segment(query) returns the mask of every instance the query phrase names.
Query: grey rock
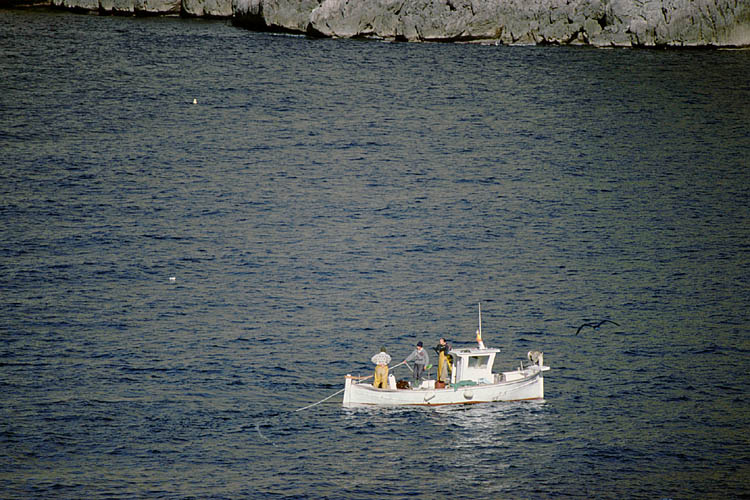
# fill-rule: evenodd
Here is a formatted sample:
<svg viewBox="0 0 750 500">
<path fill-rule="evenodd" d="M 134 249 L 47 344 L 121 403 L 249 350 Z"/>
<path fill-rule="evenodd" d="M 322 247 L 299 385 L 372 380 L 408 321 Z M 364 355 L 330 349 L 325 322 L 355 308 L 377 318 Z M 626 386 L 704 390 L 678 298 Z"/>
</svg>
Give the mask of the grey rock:
<svg viewBox="0 0 750 500">
<path fill-rule="evenodd" d="M 310 26 L 324 36 L 343 37 L 356 37 L 360 36 L 401 39 L 416 41 L 494 40 L 509 44 L 590 44 L 596 46 L 750 45 L 750 3 L 745 0 L 325 0 L 310 15 Z"/>
<path fill-rule="evenodd" d="M 233 0 L 232 9 L 236 24 L 254 29 L 274 31 L 282 31 L 307 33 L 310 22 L 310 16 L 313 10 L 319 6 L 320 0 Z"/>
<path fill-rule="evenodd" d="M 182 10 L 185 15 L 199 17 L 214 17 L 227 18 L 232 16 L 233 12 L 233 8 L 231 0 L 182 0 Z"/>
<path fill-rule="evenodd" d="M 97 11 L 99 8 L 99 4 L 98 0 L 52 0 L 52 6 L 66 9 L 82 11 Z"/>
<path fill-rule="evenodd" d="M 136 14 L 147 15 L 170 15 L 179 14 L 181 9 L 181 0 L 134 0 L 134 10 Z"/>
<path fill-rule="evenodd" d="M 600 47 L 617 46 L 621 47 L 750 46 L 750 0 L 47 0 L 52 5 L 64 8 L 112 13 L 232 17 L 235 24 L 256 30 L 289 32 L 331 37 L 365 37 L 411 41 L 454 41 L 514 44 L 584 44 Z M 34 3 L 40 0 L 13 0 Z"/>
<path fill-rule="evenodd" d="M 102 11 L 113 14 L 133 14 L 135 10 L 134 0 L 99 0 L 101 9 Z"/>
</svg>

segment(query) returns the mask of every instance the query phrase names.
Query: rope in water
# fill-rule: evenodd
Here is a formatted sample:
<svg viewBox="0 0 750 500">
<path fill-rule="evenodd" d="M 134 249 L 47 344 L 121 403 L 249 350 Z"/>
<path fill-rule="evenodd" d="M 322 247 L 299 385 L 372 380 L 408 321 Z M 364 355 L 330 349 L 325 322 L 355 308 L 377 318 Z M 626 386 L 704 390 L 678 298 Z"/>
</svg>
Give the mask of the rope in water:
<svg viewBox="0 0 750 500">
<path fill-rule="evenodd" d="M 257 421 L 255 425 L 256 430 L 260 437 L 267 441 L 271 441 L 272 446 L 276 446 L 276 444 L 272 441 L 264 436 L 263 435 L 260 430 L 260 425 Z"/>
<path fill-rule="evenodd" d="M 342 389 L 334 393 L 327 397 L 317 402 L 307 406 L 294 410 L 296 412 L 310 408 L 324 402 L 325 401 L 339 394 L 345 390 L 346 389 Z"/>
</svg>

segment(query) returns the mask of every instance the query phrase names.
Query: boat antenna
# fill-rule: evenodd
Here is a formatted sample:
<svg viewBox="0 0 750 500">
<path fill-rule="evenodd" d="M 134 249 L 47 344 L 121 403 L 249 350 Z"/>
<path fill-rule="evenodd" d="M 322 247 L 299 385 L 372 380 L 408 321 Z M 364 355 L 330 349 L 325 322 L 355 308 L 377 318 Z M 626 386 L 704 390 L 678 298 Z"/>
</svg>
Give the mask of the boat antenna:
<svg viewBox="0 0 750 500">
<path fill-rule="evenodd" d="M 481 302 L 478 303 L 479 315 L 479 329 L 480 339 L 481 337 L 482 330 L 481 311 Z"/>
</svg>

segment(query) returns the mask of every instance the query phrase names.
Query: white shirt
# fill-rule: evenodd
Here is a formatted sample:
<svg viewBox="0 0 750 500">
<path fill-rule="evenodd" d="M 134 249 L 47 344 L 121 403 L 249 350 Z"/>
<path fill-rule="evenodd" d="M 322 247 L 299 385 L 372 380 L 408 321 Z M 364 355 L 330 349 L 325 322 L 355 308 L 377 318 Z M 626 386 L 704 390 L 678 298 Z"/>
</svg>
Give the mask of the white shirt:
<svg viewBox="0 0 750 500">
<path fill-rule="evenodd" d="M 391 360 L 391 356 L 385 352 L 379 352 L 378 354 L 374 355 L 371 359 L 372 362 L 377 365 L 387 365 L 389 364 Z"/>
</svg>

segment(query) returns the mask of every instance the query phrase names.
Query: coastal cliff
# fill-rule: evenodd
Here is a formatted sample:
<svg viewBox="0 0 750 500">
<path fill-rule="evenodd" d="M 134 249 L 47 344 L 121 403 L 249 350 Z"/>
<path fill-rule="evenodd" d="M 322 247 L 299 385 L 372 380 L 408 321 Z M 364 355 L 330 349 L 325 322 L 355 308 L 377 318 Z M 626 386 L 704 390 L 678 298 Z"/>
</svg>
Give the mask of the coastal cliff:
<svg viewBox="0 0 750 500">
<path fill-rule="evenodd" d="M 235 25 L 255 30 L 299 33 L 325 37 L 364 38 L 411 41 L 472 42 L 515 44 L 589 45 L 599 47 L 750 47 L 750 1 L 746 0 L 42 0 L 46 5 L 67 9 L 117 15 L 176 15 L 200 17 L 231 18 Z M 39 0 L 0 0 L 0 6 L 15 6 L 27 3 L 40 4 Z"/>
</svg>

